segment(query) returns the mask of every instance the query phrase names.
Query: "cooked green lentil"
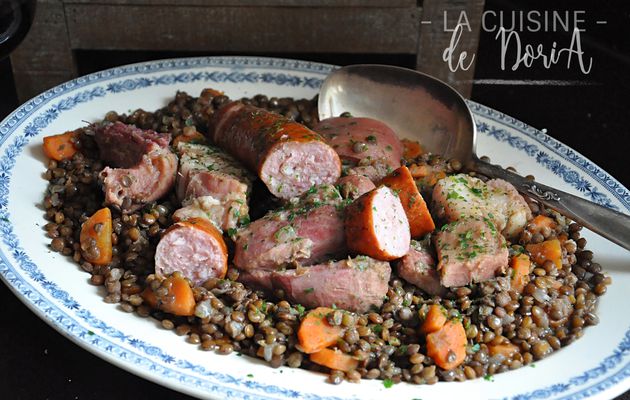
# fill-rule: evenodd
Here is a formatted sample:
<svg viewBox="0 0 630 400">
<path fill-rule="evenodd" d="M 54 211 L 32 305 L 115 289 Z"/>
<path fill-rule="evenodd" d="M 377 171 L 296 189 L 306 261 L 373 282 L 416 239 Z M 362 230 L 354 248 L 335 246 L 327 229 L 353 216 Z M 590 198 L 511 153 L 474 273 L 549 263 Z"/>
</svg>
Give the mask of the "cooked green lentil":
<svg viewBox="0 0 630 400">
<path fill-rule="evenodd" d="M 327 316 L 330 324 L 343 326 L 346 330 L 336 347 L 359 360 L 358 369 L 348 372 L 330 371 L 311 362 L 296 346 L 296 333 L 305 307 L 284 300 L 280 291 L 275 298 L 267 298 L 237 282 L 238 271 L 230 267 L 226 279 L 211 279 L 193 290 L 198 312 L 195 317 L 179 317 L 146 306 L 140 294 L 148 285 L 167 302 L 168 291 L 152 273 L 155 248 L 161 232 L 171 224 L 170 217 L 177 203 L 173 194 L 130 215 L 122 215 L 113 209 L 113 259 L 107 266 L 95 266 L 84 260 L 82 250 L 88 253 L 97 248 L 81 249 L 79 238 L 81 224 L 102 205 L 103 195 L 97 183 L 103 164 L 99 159 L 90 126 L 80 129 L 76 145 L 80 150 L 69 161 L 49 161 L 45 177 L 49 184 L 44 200 L 46 224 L 44 230 L 51 239 L 50 248 L 73 259 L 82 269 L 91 274 L 90 284 L 106 286 L 105 302 L 119 304 L 122 310 L 161 321 L 161 327 L 187 337 L 187 341 L 203 350 L 225 354 L 236 353 L 264 359 L 274 368 L 284 366 L 329 372 L 328 382 L 336 385 L 345 379 L 355 383 L 363 379 L 383 379 L 389 386 L 402 381 L 418 384 L 433 384 L 439 381 L 460 381 L 482 377 L 492 379 L 492 375 L 532 364 L 582 336 L 584 328 L 600 321 L 595 313 L 598 297 L 604 294 L 611 279 L 593 259 L 593 252 L 585 249 L 586 240 L 580 236 L 581 226 L 529 199 L 528 203 L 534 215 L 548 215 L 557 222 L 557 228 L 533 232 L 527 227 L 509 251 L 517 254 L 527 243 L 537 243 L 550 238 L 563 238 L 562 267 L 558 269 L 553 262 L 536 265 L 521 295 L 510 289 L 509 278 L 511 271 L 493 280 L 449 290 L 443 298 L 432 297 L 392 273 L 386 300 L 380 309 L 362 316 L 338 310 Z M 185 127 L 193 126 L 200 132 L 206 132 L 209 119 L 216 108 L 229 100 L 226 96 L 205 92 L 197 98 L 178 91 L 175 98 L 166 106 L 152 113 L 139 109 L 128 115 L 110 111 L 103 118 L 108 121 L 120 121 L 146 129 L 180 135 Z M 426 353 L 426 346 L 419 328 L 430 304 L 441 304 L 451 318 L 461 318 L 468 338 L 467 355 L 463 364 L 449 371 L 438 368 Z M 243 102 L 278 112 L 310 127 L 317 122 L 316 100 L 268 97 L 257 95 Z M 450 174 L 459 172 L 463 165 L 457 160 L 445 160 L 438 155 L 425 154 L 406 163 L 429 166 L 435 171 Z M 489 346 L 507 343 L 515 345 L 518 350 L 510 357 L 489 354 Z M 252 215 L 260 215 L 275 203 L 261 200 L 259 210 L 252 210 Z M 364 143 L 357 143 L 355 151 L 363 151 Z M 421 190 L 431 183 L 418 181 Z"/>
</svg>

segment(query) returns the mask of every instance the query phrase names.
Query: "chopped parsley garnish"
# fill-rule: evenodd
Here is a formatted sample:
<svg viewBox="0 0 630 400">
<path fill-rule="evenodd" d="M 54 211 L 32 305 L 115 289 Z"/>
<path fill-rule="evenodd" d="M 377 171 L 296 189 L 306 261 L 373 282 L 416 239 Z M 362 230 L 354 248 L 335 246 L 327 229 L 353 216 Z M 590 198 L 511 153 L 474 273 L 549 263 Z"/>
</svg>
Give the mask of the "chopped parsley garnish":
<svg viewBox="0 0 630 400">
<path fill-rule="evenodd" d="M 296 304 L 295 307 L 296 310 L 299 314 L 300 315 L 304 314 L 305 311 L 305 307 L 300 304 Z"/>
<path fill-rule="evenodd" d="M 387 145 L 385 149 L 388 151 L 392 151 L 393 149 L 394 148 L 390 145 Z"/>
<path fill-rule="evenodd" d="M 383 329 L 382 325 L 378 324 L 376 324 L 372 326 L 371 329 L 374 333 L 379 334 L 381 333 Z"/>
<path fill-rule="evenodd" d="M 370 135 L 366 137 L 366 141 L 370 143 L 375 143 L 377 142 L 377 138 L 373 135 Z"/>
<path fill-rule="evenodd" d="M 317 188 L 314 184 L 313 186 L 311 186 L 307 192 L 307 194 L 312 194 L 317 193 Z"/>
<path fill-rule="evenodd" d="M 304 293 L 313 293 L 315 289 L 312 287 L 304 289 Z"/>
<path fill-rule="evenodd" d="M 254 376 L 254 375 L 250 373 L 246 375 L 248 376 L 246 377 L 253 378 Z"/>
<path fill-rule="evenodd" d="M 87 334 L 91 336 L 95 334 L 93 331 L 89 330 L 88 330 Z"/>
<path fill-rule="evenodd" d="M 233 237 L 236 235 L 237 231 L 235 228 L 229 228 L 227 231 L 228 236 Z"/>
<path fill-rule="evenodd" d="M 493 375 L 489 374 L 488 374 L 484 376 L 484 380 L 491 382 L 494 382 L 494 378 Z"/>
<path fill-rule="evenodd" d="M 383 385 L 384 387 L 389 389 L 390 388 L 394 385 L 394 382 L 390 379 L 388 378 L 383 380 Z"/>
</svg>

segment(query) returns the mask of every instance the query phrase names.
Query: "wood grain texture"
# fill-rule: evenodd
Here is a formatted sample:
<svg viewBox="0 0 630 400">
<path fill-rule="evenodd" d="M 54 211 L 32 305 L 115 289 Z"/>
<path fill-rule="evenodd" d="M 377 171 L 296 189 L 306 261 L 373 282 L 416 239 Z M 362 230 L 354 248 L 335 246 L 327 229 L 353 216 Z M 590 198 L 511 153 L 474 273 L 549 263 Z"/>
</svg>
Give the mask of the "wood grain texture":
<svg viewBox="0 0 630 400">
<path fill-rule="evenodd" d="M 466 98 L 470 97 L 475 67 L 474 63 L 468 70 L 459 69 L 455 72 L 451 71 L 447 63 L 443 61 L 442 55 L 444 51 L 450 44 L 452 33 L 445 30 L 445 14 L 446 16 L 446 26 L 450 29 L 456 26 L 461 13 L 464 12 L 470 25 L 470 31 L 464 29 L 454 56 L 455 61 L 462 50 L 469 54 L 465 64 L 467 65 L 472 55 L 476 53 L 478 45 L 481 21 L 485 0 L 424 0 L 423 5 L 422 21 L 431 21 L 420 26 L 417 56 L 417 69 L 437 77 L 447 82 Z"/>
<path fill-rule="evenodd" d="M 399 7 L 412 7 L 416 6 L 417 0 L 263 0 L 180 0 L 102 0 L 97 3 L 103 4 L 136 5 L 170 5 L 187 6 L 191 5 L 198 6 L 256 6 L 267 7 L 271 6 L 294 7 Z M 96 3 L 94 0 L 64 0 L 64 4 L 92 4 Z"/>
<path fill-rule="evenodd" d="M 70 4 L 65 6 L 71 45 L 73 49 L 169 50 L 251 52 L 333 52 L 356 53 L 401 53 L 414 54 L 417 47 L 419 20 L 419 8 L 345 8 L 237 7 L 209 7 L 201 10 L 197 7 L 171 6 L 151 7 L 116 5 L 90 5 Z M 95 21 L 112 21 L 110 30 Z"/>
<path fill-rule="evenodd" d="M 31 29 L 22 43 L 11 55 L 11 61 L 18 97 L 22 101 L 54 85 L 76 76 L 76 69 L 68 38 L 62 1 L 57 0 L 39 0 Z"/>
</svg>

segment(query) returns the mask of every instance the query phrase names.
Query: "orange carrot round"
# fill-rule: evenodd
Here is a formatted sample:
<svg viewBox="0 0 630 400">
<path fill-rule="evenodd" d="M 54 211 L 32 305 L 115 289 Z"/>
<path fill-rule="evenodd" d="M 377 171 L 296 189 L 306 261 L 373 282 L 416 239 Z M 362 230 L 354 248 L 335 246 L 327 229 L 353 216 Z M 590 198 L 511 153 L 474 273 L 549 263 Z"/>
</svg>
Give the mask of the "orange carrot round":
<svg viewBox="0 0 630 400">
<path fill-rule="evenodd" d="M 447 320 L 447 314 L 445 309 L 442 305 L 434 304 L 429 307 L 425 319 L 421 327 L 421 331 L 426 334 L 431 333 L 437 331 L 443 327 Z"/>
<path fill-rule="evenodd" d="M 309 358 L 313 362 L 319 365 L 325 366 L 333 370 L 337 370 L 347 372 L 354 370 L 358 367 L 358 360 L 354 359 L 353 357 L 338 350 L 325 348 L 317 352 L 310 354 Z"/>
<path fill-rule="evenodd" d="M 52 159 L 59 161 L 70 158 L 76 153 L 77 149 L 74 143 L 74 141 L 77 135 L 75 131 L 68 131 L 62 134 L 48 136 L 43 138 L 43 150 L 46 156 Z"/>
<path fill-rule="evenodd" d="M 187 280 L 181 276 L 176 276 L 175 274 L 167 278 L 162 282 L 161 286 L 167 288 L 167 294 L 162 298 L 156 295 L 149 285 L 142 292 L 141 296 L 146 304 L 153 308 L 162 310 L 178 316 L 193 316 L 196 305 L 193 292 Z"/>
<path fill-rule="evenodd" d="M 562 250 L 560 242 L 558 239 L 550 239 L 552 240 L 547 240 L 540 243 L 526 245 L 526 249 L 530 254 L 533 261 L 538 265 L 542 266 L 546 260 L 552 260 L 558 269 L 562 269 Z"/>
<path fill-rule="evenodd" d="M 112 223 L 111 212 L 109 208 L 105 207 L 97 211 L 87 220 L 82 224 L 80 235 L 80 243 L 83 257 L 92 264 L 101 265 L 108 264 L 112 259 L 112 242 L 111 238 L 112 232 Z"/>
<path fill-rule="evenodd" d="M 298 330 L 298 340 L 303 352 L 308 354 L 317 352 L 327 347 L 337 343 L 344 333 L 344 329 L 339 326 L 333 326 L 328 323 L 326 316 L 335 310 L 325 307 L 319 307 L 310 311 L 303 319 Z"/>
<path fill-rule="evenodd" d="M 511 288 L 515 290 L 516 292 L 521 293 L 526 285 L 529 283 L 530 278 L 529 273 L 530 275 L 531 262 L 529 257 L 525 254 L 520 254 L 513 256 L 510 260 L 510 266 L 512 269 L 512 274 L 510 278 Z"/>
<path fill-rule="evenodd" d="M 455 368 L 463 362 L 466 356 L 466 349 L 467 341 L 465 329 L 460 321 L 456 320 L 449 320 L 438 331 L 428 334 L 426 338 L 427 350 L 427 354 L 434 360 L 435 364 L 444 369 L 449 370 Z"/>
</svg>

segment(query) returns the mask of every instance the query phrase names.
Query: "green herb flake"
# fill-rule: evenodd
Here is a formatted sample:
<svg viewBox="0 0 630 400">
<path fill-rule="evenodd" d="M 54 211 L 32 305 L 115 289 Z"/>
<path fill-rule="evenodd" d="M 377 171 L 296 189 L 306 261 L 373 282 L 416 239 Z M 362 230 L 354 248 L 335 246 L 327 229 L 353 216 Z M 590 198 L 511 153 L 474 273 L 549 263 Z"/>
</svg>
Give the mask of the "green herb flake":
<svg viewBox="0 0 630 400">
<path fill-rule="evenodd" d="M 494 382 L 494 378 L 493 375 L 489 374 L 488 374 L 484 376 L 484 380 L 491 382 Z"/>
<path fill-rule="evenodd" d="M 375 143 L 373 144 L 377 143 L 377 139 L 376 136 L 372 135 L 370 135 L 366 137 L 366 141 L 370 143 Z"/>
<path fill-rule="evenodd" d="M 293 307 L 295 307 L 295 310 L 300 314 L 298 315 L 303 315 L 305 311 L 305 307 L 304 306 L 300 304 L 297 304 Z"/>
<path fill-rule="evenodd" d="M 316 186 L 314 185 L 312 186 L 311 186 L 307 192 L 307 194 L 313 194 L 317 193 L 317 189 L 318 190 Z"/>
<path fill-rule="evenodd" d="M 227 231 L 228 236 L 233 237 L 236 235 L 237 231 L 235 228 L 229 228 Z"/>
<path fill-rule="evenodd" d="M 381 333 L 383 329 L 382 325 L 378 324 L 376 324 L 372 326 L 371 329 L 374 333 L 379 334 Z"/>
<path fill-rule="evenodd" d="M 246 375 L 248 376 L 246 377 L 253 378 L 254 376 L 254 375 L 250 373 Z"/>
<path fill-rule="evenodd" d="M 388 145 L 384 148 L 388 151 L 392 151 L 393 149 L 394 148 L 390 145 Z"/>
<path fill-rule="evenodd" d="M 536 364 L 535 363 L 531 363 L 530 366 L 531 368 L 535 368 L 536 366 Z"/>
<path fill-rule="evenodd" d="M 91 336 L 93 336 L 95 333 L 93 331 L 89 330 L 88 330 L 87 334 Z"/>
<path fill-rule="evenodd" d="M 304 293 L 310 294 L 308 293 L 313 293 L 315 289 L 313 287 L 309 287 L 311 288 L 304 289 Z"/>
<path fill-rule="evenodd" d="M 392 387 L 393 387 L 394 383 L 391 379 L 388 378 L 383 380 L 383 386 L 388 389 Z"/>
</svg>

